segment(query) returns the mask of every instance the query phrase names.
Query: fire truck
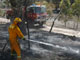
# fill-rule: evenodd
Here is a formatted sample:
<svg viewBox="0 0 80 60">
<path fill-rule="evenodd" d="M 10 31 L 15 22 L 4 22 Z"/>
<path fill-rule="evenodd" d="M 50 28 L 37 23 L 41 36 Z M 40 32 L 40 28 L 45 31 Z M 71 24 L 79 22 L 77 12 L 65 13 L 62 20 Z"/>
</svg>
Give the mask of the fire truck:
<svg viewBox="0 0 80 60">
<path fill-rule="evenodd" d="M 46 6 L 44 5 L 36 5 L 34 4 L 29 6 L 24 10 L 22 10 L 26 12 L 22 14 L 27 14 L 26 15 L 26 22 L 28 19 L 29 23 L 34 24 L 39 24 L 39 26 L 42 26 L 47 20 L 48 15 L 46 11 Z M 7 13 L 7 18 L 9 18 L 12 14 L 13 11 L 12 10 L 8 10 Z M 23 15 L 23 16 L 24 16 L 25 15 Z"/>
</svg>

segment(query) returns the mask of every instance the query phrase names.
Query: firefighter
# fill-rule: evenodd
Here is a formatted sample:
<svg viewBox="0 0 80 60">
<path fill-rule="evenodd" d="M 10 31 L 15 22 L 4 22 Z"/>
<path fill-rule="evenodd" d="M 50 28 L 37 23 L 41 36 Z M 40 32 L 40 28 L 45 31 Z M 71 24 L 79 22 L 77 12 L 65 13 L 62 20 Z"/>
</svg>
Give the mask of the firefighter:
<svg viewBox="0 0 80 60">
<path fill-rule="evenodd" d="M 21 31 L 19 27 L 18 26 L 19 23 L 23 21 L 19 18 L 15 18 L 13 22 L 9 27 L 8 30 L 9 34 L 9 38 L 11 49 L 11 54 L 12 56 L 14 51 L 15 51 L 17 55 L 17 60 L 21 60 L 21 53 L 19 44 L 18 39 L 18 37 L 24 40 L 25 40 L 24 36 Z"/>
</svg>

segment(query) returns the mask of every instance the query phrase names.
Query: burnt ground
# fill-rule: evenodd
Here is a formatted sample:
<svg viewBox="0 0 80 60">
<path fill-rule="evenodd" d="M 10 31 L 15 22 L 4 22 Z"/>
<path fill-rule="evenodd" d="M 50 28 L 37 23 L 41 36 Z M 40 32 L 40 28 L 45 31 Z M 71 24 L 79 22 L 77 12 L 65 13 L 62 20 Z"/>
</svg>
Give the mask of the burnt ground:
<svg viewBox="0 0 80 60">
<path fill-rule="evenodd" d="M 27 45 L 28 45 L 27 41 L 19 40 L 21 48 L 22 60 L 80 60 L 80 38 L 78 38 L 73 36 L 69 36 L 61 34 L 56 33 L 54 32 L 50 34 L 50 33 L 47 32 L 49 31 L 43 31 L 42 28 L 46 29 L 44 28 L 46 27 L 42 27 L 40 28 L 36 27 L 34 28 L 30 28 L 30 38 L 34 41 L 43 42 L 42 44 L 34 43 L 31 42 L 30 45 L 31 43 L 31 52 L 29 52 L 28 48 L 27 50 Z M 8 42 L 8 46 L 7 44 L 6 49 L 4 50 L 4 54 L 1 50 L 2 50 L 2 48 L 6 42 L 7 39 L 8 41 L 8 33 L 7 28 L 8 28 L 7 26 L 9 25 L 4 24 L 0 24 L 0 49 L 1 53 L 3 54 L 0 54 L 0 60 L 12 60 L 10 54 L 10 46 Z M 15 56 L 13 60 L 16 60 L 16 56 Z M 27 36 L 25 36 L 26 38 L 27 40 Z M 43 44 L 45 43 L 48 45 Z"/>
</svg>

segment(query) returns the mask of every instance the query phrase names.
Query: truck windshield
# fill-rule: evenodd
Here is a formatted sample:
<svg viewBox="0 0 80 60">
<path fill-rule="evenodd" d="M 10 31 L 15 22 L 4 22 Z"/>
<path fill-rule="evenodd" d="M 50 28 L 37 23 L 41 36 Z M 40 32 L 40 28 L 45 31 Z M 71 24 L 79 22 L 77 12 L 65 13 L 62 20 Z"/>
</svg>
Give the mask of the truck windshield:
<svg viewBox="0 0 80 60">
<path fill-rule="evenodd" d="M 36 13 L 40 14 L 41 12 L 41 8 L 39 7 L 35 7 L 35 13 Z"/>
<path fill-rule="evenodd" d="M 46 8 L 44 7 L 30 7 L 28 10 L 28 12 L 40 14 L 41 13 L 45 13 L 46 12 Z"/>
<path fill-rule="evenodd" d="M 35 13 L 41 14 L 39 13 L 45 13 L 46 12 L 46 8 L 42 7 L 35 7 Z"/>
</svg>

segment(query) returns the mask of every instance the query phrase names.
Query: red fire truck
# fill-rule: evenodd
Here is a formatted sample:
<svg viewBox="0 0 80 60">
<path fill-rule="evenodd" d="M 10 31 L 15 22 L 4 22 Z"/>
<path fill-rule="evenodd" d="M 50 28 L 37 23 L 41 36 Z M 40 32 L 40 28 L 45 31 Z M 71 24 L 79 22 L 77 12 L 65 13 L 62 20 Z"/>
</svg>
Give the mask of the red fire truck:
<svg viewBox="0 0 80 60">
<path fill-rule="evenodd" d="M 26 11 L 27 9 L 27 16 L 28 20 L 29 20 L 34 23 L 38 23 L 39 25 L 43 25 L 43 23 L 45 23 L 47 19 L 48 14 L 47 14 L 46 10 L 46 6 L 44 5 L 29 5 L 31 6 L 27 7 Z"/>
<path fill-rule="evenodd" d="M 39 24 L 41 26 L 46 22 L 48 15 L 46 11 L 46 6 L 44 5 L 36 5 L 35 4 L 28 6 L 25 10 L 26 16 L 26 20 L 30 21 L 29 22 L 29 23 L 34 24 Z M 8 11 L 7 10 L 7 15 L 10 16 L 11 16 L 12 10 Z M 23 11 L 24 11 L 24 10 L 23 9 Z M 23 12 L 23 14 L 24 14 L 24 13 Z"/>
</svg>

